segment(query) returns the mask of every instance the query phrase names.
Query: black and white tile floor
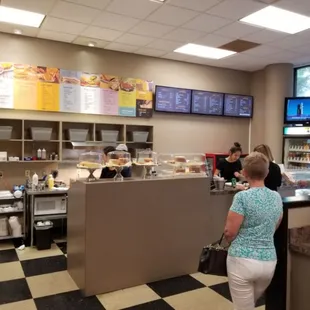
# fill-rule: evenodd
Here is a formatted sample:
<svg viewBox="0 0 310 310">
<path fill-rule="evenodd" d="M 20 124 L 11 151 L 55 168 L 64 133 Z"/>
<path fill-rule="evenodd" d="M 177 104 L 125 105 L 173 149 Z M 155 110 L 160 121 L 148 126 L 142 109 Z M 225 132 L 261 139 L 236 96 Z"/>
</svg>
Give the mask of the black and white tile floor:
<svg viewBox="0 0 310 310">
<path fill-rule="evenodd" d="M 199 273 L 143 285 L 110 293 L 87 298 L 84 298 L 71 278 L 67 271 L 66 242 L 52 244 L 52 250 L 42 251 L 27 247 L 24 251 L 16 250 L 12 242 L 0 242 L 0 310 L 94 310 L 124 310 L 229 310 L 233 310 L 227 282 L 227 278 L 203 275 Z M 256 309 L 262 310 L 265 306 L 261 306 Z"/>
</svg>

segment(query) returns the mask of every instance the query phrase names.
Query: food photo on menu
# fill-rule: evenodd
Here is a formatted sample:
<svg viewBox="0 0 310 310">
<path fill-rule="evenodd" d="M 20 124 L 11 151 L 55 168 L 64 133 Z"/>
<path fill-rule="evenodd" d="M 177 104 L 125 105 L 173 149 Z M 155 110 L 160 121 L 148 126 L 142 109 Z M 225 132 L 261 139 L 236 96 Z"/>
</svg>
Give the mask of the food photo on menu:
<svg viewBox="0 0 310 310">
<path fill-rule="evenodd" d="M 84 73 L 82 73 L 80 81 L 81 81 L 81 86 L 88 87 L 99 87 L 100 85 L 100 76 L 96 74 Z"/>
<path fill-rule="evenodd" d="M 38 68 L 39 67 L 30 65 L 22 64 L 14 64 L 14 79 L 21 80 L 23 80 L 34 81 L 38 79 Z"/>
<path fill-rule="evenodd" d="M 116 76 L 101 74 L 100 77 L 100 86 L 101 88 L 110 89 L 114 91 L 119 91 L 120 89 L 120 78 Z"/>
<path fill-rule="evenodd" d="M 38 77 L 39 81 L 43 82 L 52 83 L 59 83 L 60 79 L 60 72 L 59 68 L 54 68 L 38 66 Z"/>
<path fill-rule="evenodd" d="M 136 90 L 136 83 L 135 79 L 129 78 L 122 78 L 120 82 L 120 89 L 123 91 L 128 92 L 132 92 Z"/>
</svg>

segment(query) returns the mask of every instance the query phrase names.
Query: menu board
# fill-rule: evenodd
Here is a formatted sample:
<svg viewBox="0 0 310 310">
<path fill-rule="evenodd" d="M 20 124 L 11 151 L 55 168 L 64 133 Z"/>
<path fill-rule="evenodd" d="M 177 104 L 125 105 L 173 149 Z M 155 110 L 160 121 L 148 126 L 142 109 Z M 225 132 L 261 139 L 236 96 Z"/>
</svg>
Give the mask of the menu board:
<svg viewBox="0 0 310 310">
<path fill-rule="evenodd" d="M 155 110 L 161 112 L 185 113 L 190 113 L 191 107 L 191 90 L 187 89 L 176 88 L 160 86 L 156 86 L 155 101 Z"/>
<path fill-rule="evenodd" d="M 225 94 L 224 103 L 224 114 L 225 116 L 246 117 L 252 117 L 253 111 L 253 97 L 251 96 L 236 95 L 230 94 Z"/>
<path fill-rule="evenodd" d="M 13 64 L 11 63 L 0 63 L 0 108 L 12 109 L 13 107 Z"/>
<path fill-rule="evenodd" d="M 16 64 L 9 62 L 0 62 L 0 108 L 63 112 L 138 117 L 143 117 L 148 118 L 152 117 L 153 105 L 153 82 L 135 78 L 121 77 L 99 73 L 92 73 L 60 69 L 59 68 L 33 65 L 29 64 Z"/>
<path fill-rule="evenodd" d="M 193 114 L 212 115 L 223 115 L 223 108 L 224 94 L 220 93 L 194 90 L 192 93 L 192 100 L 191 111 Z"/>
</svg>

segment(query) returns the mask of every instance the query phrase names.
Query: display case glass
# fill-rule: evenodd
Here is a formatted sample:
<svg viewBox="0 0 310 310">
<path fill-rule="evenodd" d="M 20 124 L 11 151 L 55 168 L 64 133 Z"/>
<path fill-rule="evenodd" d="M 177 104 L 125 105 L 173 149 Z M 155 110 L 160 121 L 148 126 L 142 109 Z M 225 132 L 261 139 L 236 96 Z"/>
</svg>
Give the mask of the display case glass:
<svg viewBox="0 0 310 310">
<path fill-rule="evenodd" d="M 160 175 L 180 175 L 184 176 L 189 175 L 206 175 L 206 157 L 204 154 L 194 153 L 189 153 L 185 154 L 179 153 L 181 154 L 160 154 L 158 158 L 158 162 L 160 166 L 158 170 Z"/>
<path fill-rule="evenodd" d="M 114 151 L 107 154 L 107 159 L 106 166 L 111 167 L 128 167 L 132 165 L 131 157 L 130 153 L 122 151 Z"/>
<path fill-rule="evenodd" d="M 138 152 L 136 162 L 137 165 L 145 166 L 143 165 L 152 166 L 157 165 L 157 153 L 152 151 L 151 149 L 148 149 Z"/>
<path fill-rule="evenodd" d="M 103 166 L 103 158 L 101 153 L 95 152 L 85 152 L 87 153 L 82 153 L 79 157 L 79 161 L 78 168 L 85 169 L 101 169 Z"/>
</svg>

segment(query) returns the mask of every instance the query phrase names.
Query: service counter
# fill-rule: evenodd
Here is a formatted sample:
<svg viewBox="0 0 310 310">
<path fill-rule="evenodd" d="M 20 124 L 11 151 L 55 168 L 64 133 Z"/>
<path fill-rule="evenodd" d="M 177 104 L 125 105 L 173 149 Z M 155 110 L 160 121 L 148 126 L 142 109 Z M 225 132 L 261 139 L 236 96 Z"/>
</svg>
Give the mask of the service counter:
<svg viewBox="0 0 310 310">
<path fill-rule="evenodd" d="M 86 296 L 95 295 L 169 278 L 197 272 L 199 256 L 203 246 L 219 239 L 222 233 L 228 209 L 232 200 L 233 194 L 210 195 L 210 180 L 204 177 L 180 178 L 141 180 L 127 180 L 123 182 L 106 181 L 88 182 L 79 181 L 73 184 L 69 191 L 68 238 L 68 269 L 71 276 Z"/>
</svg>

